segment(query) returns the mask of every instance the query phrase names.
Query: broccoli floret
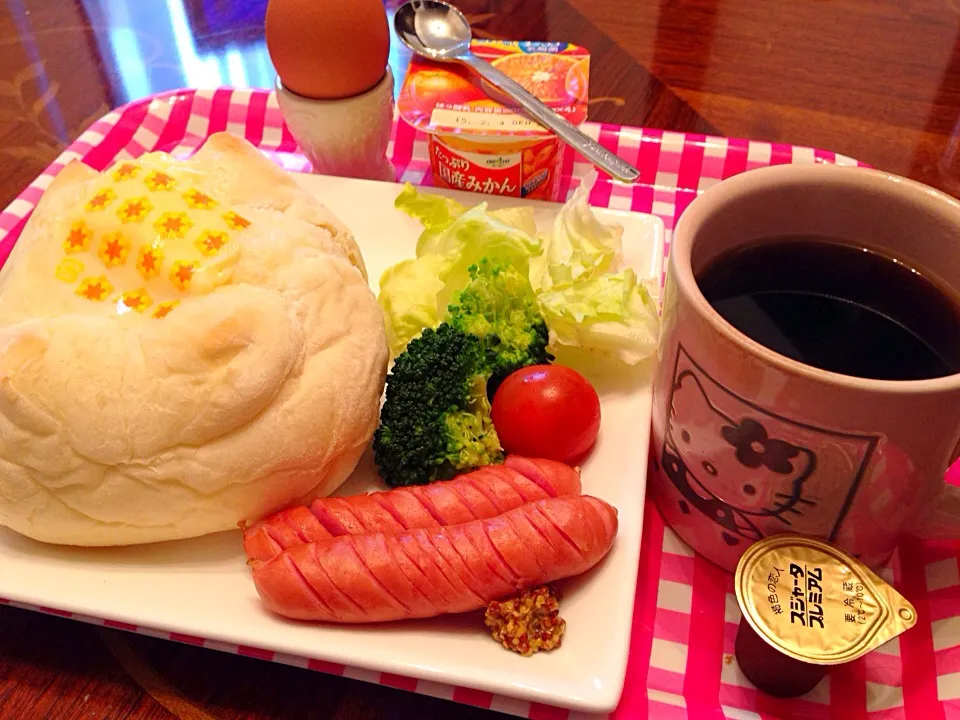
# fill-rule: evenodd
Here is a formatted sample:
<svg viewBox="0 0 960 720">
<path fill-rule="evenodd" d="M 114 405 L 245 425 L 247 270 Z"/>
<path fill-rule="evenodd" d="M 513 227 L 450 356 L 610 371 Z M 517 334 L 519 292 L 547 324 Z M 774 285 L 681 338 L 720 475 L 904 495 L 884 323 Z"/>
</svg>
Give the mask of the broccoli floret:
<svg viewBox="0 0 960 720">
<path fill-rule="evenodd" d="M 491 377 L 488 387 L 488 397 L 492 398 L 499 384 L 511 373 L 525 366 L 548 363 L 554 359 L 547 349 L 549 335 L 546 323 L 539 310 L 535 295 L 526 275 L 509 265 L 499 265 L 484 259 L 469 268 L 470 281 L 448 308 L 449 322 L 452 326 L 481 340 Z"/>
<path fill-rule="evenodd" d="M 481 340 L 444 322 L 435 330 L 427 329 L 398 356 L 387 380 L 386 399 L 380 414 L 380 424 L 374 436 L 374 457 L 381 475 L 387 484 L 393 487 L 426 483 L 451 478 L 458 472 L 502 461 L 502 450 L 491 419 L 486 387 L 490 374 Z"/>
<path fill-rule="evenodd" d="M 374 438 L 374 458 L 384 482 L 393 487 L 426 483 L 450 478 L 462 471 L 503 461 L 503 453 L 490 416 L 490 402 L 499 384 L 511 373 L 524 366 L 553 361 L 546 349 L 550 337 L 527 277 L 512 266 L 481 261 L 469 269 L 470 280 L 448 308 L 448 320 L 435 329 L 425 329 L 419 338 L 412 340 L 398 357 L 387 379 L 386 398 Z"/>
</svg>

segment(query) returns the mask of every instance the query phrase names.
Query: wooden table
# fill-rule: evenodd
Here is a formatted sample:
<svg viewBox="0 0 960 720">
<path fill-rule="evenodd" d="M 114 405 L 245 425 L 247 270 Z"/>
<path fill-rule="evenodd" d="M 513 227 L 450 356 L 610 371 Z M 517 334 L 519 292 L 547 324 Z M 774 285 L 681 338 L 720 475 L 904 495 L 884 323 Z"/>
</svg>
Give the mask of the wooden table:
<svg viewBox="0 0 960 720">
<path fill-rule="evenodd" d="M 831 149 L 960 195 L 960 0 L 740 0 L 460 0 L 478 36 L 573 41 L 592 52 L 591 120 L 801 144 Z M 0 206 L 5 205 L 92 121 L 115 105 L 155 92 L 183 86 L 270 86 L 274 78 L 263 40 L 263 0 L 11 0 L 0 11 Z M 194 719 L 261 718 L 488 718 L 496 714 L 380 687 L 99 628 L 0 606 L 0 718 Z M 401 77 L 409 55 L 394 47 L 390 62 Z"/>
</svg>

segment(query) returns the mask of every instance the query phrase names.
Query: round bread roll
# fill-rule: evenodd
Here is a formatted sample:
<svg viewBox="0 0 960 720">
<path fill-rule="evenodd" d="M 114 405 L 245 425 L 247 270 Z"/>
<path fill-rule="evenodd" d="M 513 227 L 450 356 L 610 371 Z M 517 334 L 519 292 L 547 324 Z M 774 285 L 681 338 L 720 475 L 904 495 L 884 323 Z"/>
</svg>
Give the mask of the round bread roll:
<svg viewBox="0 0 960 720">
<path fill-rule="evenodd" d="M 245 140 L 217 133 L 189 161 L 154 152 L 97 173 L 79 162 L 65 167 L 45 192 L 0 275 L 0 523 L 19 533 L 49 543 L 91 546 L 125 545 L 191 537 L 231 529 L 299 500 L 330 494 L 352 473 L 376 426 L 387 366 L 387 349 L 382 315 L 369 287 L 361 254 L 350 232 L 334 216 Z"/>
</svg>

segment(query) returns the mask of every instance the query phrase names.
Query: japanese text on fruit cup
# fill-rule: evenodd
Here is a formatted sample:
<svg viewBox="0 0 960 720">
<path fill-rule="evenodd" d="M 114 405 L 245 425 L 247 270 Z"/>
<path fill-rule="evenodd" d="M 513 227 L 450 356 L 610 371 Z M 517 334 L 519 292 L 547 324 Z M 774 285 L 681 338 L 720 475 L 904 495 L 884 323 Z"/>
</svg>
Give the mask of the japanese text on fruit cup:
<svg viewBox="0 0 960 720">
<path fill-rule="evenodd" d="M 824 628 L 823 598 L 822 579 L 822 568 L 817 567 L 809 568 L 791 562 L 789 572 L 793 580 L 793 586 L 790 596 L 790 620 L 792 625 L 798 623 L 805 627 L 815 627 Z"/>
<path fill-rule="evenodd" d="M 438 145 L 434 145 L 434 153 L 438 162 L 437 169 L 440 179 L 452 187 L 478 192 L 493 194 L 506 194 L 513 193 L 517 187 L 505 177 L 498 181 L 492 177 L 478 177 L 472 163 L 465 158 L 448 155 Z"/>
<path fill-rule="evenodd" d="M 465 158 L 449 155 L 444 152 L 441 147 L 434 145 L 434 152 L 439 162 L 444 166 L 451 170 L 455 170 L 466 171 L 470 169 L 471 163 Z"/>
<path fill-rule="evenodd" d="M 471 108 L 468 112 L 455 109 L 448 109 L 438 104 L 431 113 L 431 125 L 438 127 L 454 127 L 466 130 L 477 131 L 499 131 L 522 132 L 533 131 L 542 129 L 540 125 L 508 108 L 494 107 Z"/>
<path fill-rule="evenodd" d="M 844 602 L 845 609 L 844 616 L 845 623 L 852 623 L 865 624 L 867 621 L 867 613 L 863 606 L 864 596 L 864 586 L 860 583 L 851 581 L 842 583 L 843 591 L 845 595 Z"/>
<path fill-rule="evenodd" d="M 768 593 L 767 600 L 771 607 L 772 612 L 778 615 L 782 614 L 782 610 L 780 598 L 778 594 L 780 578 L 783 569 L 774 567 L 770 574 L 768 575 L 766 588 Z"/>
</svg>

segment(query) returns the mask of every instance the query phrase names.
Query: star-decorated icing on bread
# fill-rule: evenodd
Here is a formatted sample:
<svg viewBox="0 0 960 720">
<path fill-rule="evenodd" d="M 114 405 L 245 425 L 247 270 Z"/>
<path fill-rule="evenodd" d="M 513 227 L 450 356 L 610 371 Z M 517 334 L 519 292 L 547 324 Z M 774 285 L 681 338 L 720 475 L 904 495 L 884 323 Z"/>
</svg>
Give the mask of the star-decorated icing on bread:
<svg viewBox="0 0 960 720">
<path fill-rule="evenodd" d="M 120 231 L 105 234 L 99 244 L 97 253 L 98 257 L 103 263 L 105 267 L 109 268 L 123 265 L 125 264 L 131 248 L 131 244 L 128 238 Z"/>
<path fill-rule="evenodd" d="M 152 314 L 153 317 L 159 319 L 166 317 L 180 302 L 179 300 L 174 300 L 172 301 L 166 301 L 158 304 Z"/>
<path fill-rule="evenodd" d="M 83 271 L 85 266 L 82 262 L 74 258 L 69 257 L 65 257 L 58 265 L 55 271 L 55 276 L 57 279 L 67 283 L 74 283 Z"/>
<path fill-rule="evenodd" d="M 170 274 L 170 279 L 180 291 L 185 292 L 189 289 L 195 271 L 200 263 L 180 260 L 176 260 L 173 265 Z"/>
<path fill-rule="evenodd" d="M 97 277 L 84 278 L 74 293 L 88 300 L 97 301 L 105 301 L 113 289 L 113 287 L 104 275 Z"/>
<path fill-rule="evenodd" d="M 149 189 L 154 192 L 161 191 L 170 191 L 176 188 L 177 182 L 172 176 L 167 173 L 159 171 L 152 171 L 144 178 L 144 182 Z"/>
<path fill-rule="evenodd" d="M 212 210 L 219 204 L 212 197 L 196 189 L 192 189 L 184 193 L 183 197 L 187 204 L 192 209 Z"/>
<path fill-rule="evenodd" d="M 146 197 L 130 198 L 123 202 L 117 211 L 117 215 L 122 223 L 138 223 L 144 220 L 154 207 Z"/>
<path fill-rule="evenodd" d="M 161 154 L 149 153 L 138 159 L 119 162 L 97 178 L 82 205 L 83 215 L 72 222 L 63 235 L 63 253 L 51 269 L 53 276 L 79 290 L 81 279 L 91 280 L 76 295 L 89 300 L 102 300 L 100 290 L 108 285 L 117 313 L 139 310 L 146 317 L 161 319 L 177 308 L 177 298 L 183 294 L 204 295 L 231 281 L 233 269 L 244 251 L 234 236 L 252 226 L 249 216 L 223 201 L 212 186 L 205 186 L 203 177 L 184 173 L 181 166 Z M 95 283 L 100 272 L 107 285 Z M 76 258 L 76 263 L 65 263 L 66 258 Z"/>
<path fill-rule="evenodd" d="M 229 236 L 227 232 L 223 231 L 216 231 L 204 230 L 194 243 L 203 256 L 215 256 L 219 251 L 229 240 Z"/>
<path fill-rule="evenodd" d="M 222 216 L 231 230 L 241 230 L 250 226 L 250 221 L 233 211 L 229 211 Z"/>
<path fill-rule="evenodd" d="M 149 280 L 160 275 L 164 258 L 163 250 L 158 246 L 151 245 L 141 247 L 138 256 L 136 268 L 140 275 L 145 280 Z"/>
<path fill-rule="evenodd" d="M 90 242 L 93 236 L 93 232 L 83 220 L 78 220 L 71 225 L 69 232 L 63 243 L 63 248 L 66 253 L 70 254 L 84 252 L 89 248 Z"/>
<path fill-rule="evenodd" d="M 140 171 L 140 166 L 130 163 L 121 163 L 114 171 L 112 175 L 115 182 L 120 182 L 136 178 Z"/>
<path fill-rule="evenodd" d="M 102 211 L 116 199 L 117 195 L 111 188 L 105 188 L 96 193 L 85 205 L 85 209 L 90 212 Z"/>
<path fill-rule="evenodd" d="M 127 307 L 138 312 L 142 312 L 148 308 L 153 302 L 145 288 L 141 288 L 136 290 L 124 292 L 121 297 L 121 302 Z"/>
<path fill-rule="evenodd" d="M 185 212 L 163 212 L 153 225 L 160 237 L 165 239 L 184 238 L 189 230 L 193 227 L 193 223 Z"/>
</svg>

